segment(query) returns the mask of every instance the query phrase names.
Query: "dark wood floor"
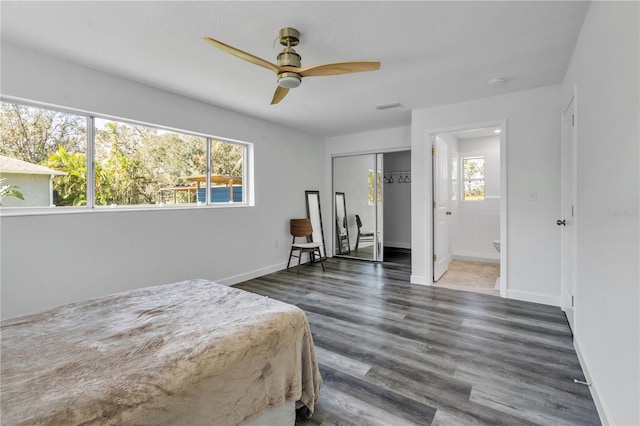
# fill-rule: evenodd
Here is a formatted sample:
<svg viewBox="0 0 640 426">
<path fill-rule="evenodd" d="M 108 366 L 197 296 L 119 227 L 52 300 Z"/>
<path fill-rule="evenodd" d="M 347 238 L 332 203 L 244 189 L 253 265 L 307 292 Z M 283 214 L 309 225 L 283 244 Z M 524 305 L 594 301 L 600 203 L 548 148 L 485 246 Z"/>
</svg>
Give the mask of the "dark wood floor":
<svg viewBox="0 0 640 426">
<path fill-rule="evenodd" d="M 297 305 L 306 312 L 312 331 L 324 383 L 313 418 L 296 423 L 302 425 L 330 424 L 349 425 L 442 425 L 497 424 L 524 425 L 599 424 L 599 418 L 587 387 L 573 383 L 573 378 L 584 379 L 572 342 L 571 334 L 562 311 L 557 308 L 480 294 L 409 284 L 410 260 L 407 251 L 385 252 L 385 262 L 381 264 L 333 258 L 325 262 L 326 273 L 318 265 L 302 266 L 298 276 L 292 268 L 235 285 L 240 288 Z"/>
</svg>

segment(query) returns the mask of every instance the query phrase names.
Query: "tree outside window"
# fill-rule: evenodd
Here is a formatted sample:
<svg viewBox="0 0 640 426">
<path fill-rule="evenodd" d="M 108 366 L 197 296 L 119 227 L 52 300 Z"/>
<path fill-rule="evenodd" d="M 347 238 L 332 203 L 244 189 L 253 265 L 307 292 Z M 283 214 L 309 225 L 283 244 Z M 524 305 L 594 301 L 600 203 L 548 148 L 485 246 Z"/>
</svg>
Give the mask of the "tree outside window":
<svg viewBox="0 0 640 426">
<path fill-rule="evenodd" d="M 463 200 L 468 201 L 476 201 L 485 199 L 485 157 L 468 157 L 463 159 L 463 183 L 464 187 L 463 196 Z"/>
<path fill-rule="evenodd" d="M 376 174 L 373 170 L 369 170 L 368 179 L 368 204 L 373 206 L 374 202 L 375 182 Z M 379 205 L 382 201 L 382 174 L 378 172 L 377 177 L 377 198 Z"/>
<path fill-rule="evenodd" d="M 33 169 L 41 168 L 38 177 L 45 183 L 21 188 L 26 172 L 21 169 L 9 177 L 2 175 L 4 192 L 19 189 L 25 200 L 32 201 L 28 206 L 88 206 L 114 206 L 186 204 L 243 203 L 245 198 L 244 163 L 245 145 L 133 123 L 80 115 L 6 102 L 2 102 L 0 111 L 1 155 L 11 160 L 19 160 Z M 92 201 L 88 199 L 92 192 L 87 190 L 88 177 L 92 177 L 95 184 Z M 93 161 L 94 175 L 87 176 L 87 163 Z M 51 193 L 44 202 L 40 202 L 42 190 Z M 88 145 L 93 146 L 93 158 L 88 160 Z M 210 181 L 207 185 L 207 167 L 210 163 Z M 48 174 L 42 172 L 45 167 L 53 172 Z M 210 197 L 205 194 L 208 187 L 211 191 Z M 89 133 L 95 136 L 88 140 Z M 90 127 L 94 132 L 86 131 Z"/>
</svg>

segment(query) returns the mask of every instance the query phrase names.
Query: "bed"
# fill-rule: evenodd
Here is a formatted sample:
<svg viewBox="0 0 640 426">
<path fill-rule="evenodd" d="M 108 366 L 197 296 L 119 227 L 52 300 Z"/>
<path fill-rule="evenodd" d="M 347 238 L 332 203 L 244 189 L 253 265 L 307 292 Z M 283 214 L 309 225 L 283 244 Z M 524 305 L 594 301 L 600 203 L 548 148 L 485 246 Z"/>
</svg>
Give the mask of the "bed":
<svg viewBox="0 0 640 426">
<path fill-rule="evenodd" d="M 117 424 L 190 425 L 233 425 L 259 421 L 261 415 L 277 407 L 296 407 L 306 416 L 311 416 L 322 385 L 310 330 L 305 314 L 297 307 L 254 294 L 202 280 L 193 280 L 168 285 L 145 288 L 63 306 L 35 314 L 3 321 L 0 326 L 2 348 L 1 379 L 1 424 L 113 425 Z"/>
</svg>

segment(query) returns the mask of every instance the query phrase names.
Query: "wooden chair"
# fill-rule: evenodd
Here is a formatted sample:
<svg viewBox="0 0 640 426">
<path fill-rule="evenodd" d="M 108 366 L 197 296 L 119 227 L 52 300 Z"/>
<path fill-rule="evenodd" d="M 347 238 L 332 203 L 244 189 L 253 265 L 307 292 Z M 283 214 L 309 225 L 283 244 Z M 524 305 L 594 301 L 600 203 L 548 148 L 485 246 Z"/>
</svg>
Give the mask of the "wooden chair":
<svg viewBox="0 0 640 426">
<path fill-rule="evenodd" d="M 369 241 L 374 242 L 374 233 L 372 232 L 362 232 L 361 228 L 362 228 L 363 225 L 361 220 L 358 214 L 355 215 L 358 231 L 355 249 L 356 253 L 358 250 L 360 240 L 361 241 Z"/>
<path fill-rule="evenodd" d="M 325 270 L 320 249 L 323 244 L 322 242 L 310 242 L 313 231 L 310 219 L 308 218 L 301 219 L 290 219 L 290 232 L 293 238 L 287 268 L 289 270 L 291 258 L 294 257 L 298 257 L 298 265 L 296 273 L 298 274 L 302 255 L 306 252 L 310 254 L 311 259 L 310 264 L 313 264 L 316 254 L 318 257 L 322 266 L 323 271 Z M 296 243 L 296 238 L 301 238 L 306 237 L 306 243 Z M 298 251 L 298 255 L 294 255 L 294 251 Z"/>
</svg>

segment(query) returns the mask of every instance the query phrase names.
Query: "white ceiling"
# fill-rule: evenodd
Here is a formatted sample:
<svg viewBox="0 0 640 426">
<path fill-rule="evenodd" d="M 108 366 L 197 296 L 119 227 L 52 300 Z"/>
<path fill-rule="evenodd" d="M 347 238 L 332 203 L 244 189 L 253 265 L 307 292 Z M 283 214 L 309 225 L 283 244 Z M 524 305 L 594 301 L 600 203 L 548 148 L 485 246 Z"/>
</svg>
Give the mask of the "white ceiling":
<svg viewBox="0 0 640 426">
<path fill-rule="evenodd" d="M 382 1 L 210 2 L 129 1 L 107 2 L 27 2 L 2 0 L 1 4 L 1 41 L 35 50 L 253 116 L 316 134 L 328 136 L 410 124 L 411 109 L 445 104 L 560 83 L 563 78 L 589 3 L 579 1 L 417 2 Z M 308 77 L 278 105 L 269 105 L 276 83 L 274 73 L 223 52 L 202 41 L 202 36 L 209 36 L 273 62 L 282 47 L 276 40 L 279 29 L 288 26 L 297 28 L 302 36 L 296 50 L 302 55 L 302 66 L 331 62 L 358 60 L 381 60 L 381 71 L 326 77 Z M 400 101 L 404 108 L 377 111 L 374 106 Z M 507 79 L 504 85 L 490 86 L 487 81 L 498 76 Z"/>
</svg>

